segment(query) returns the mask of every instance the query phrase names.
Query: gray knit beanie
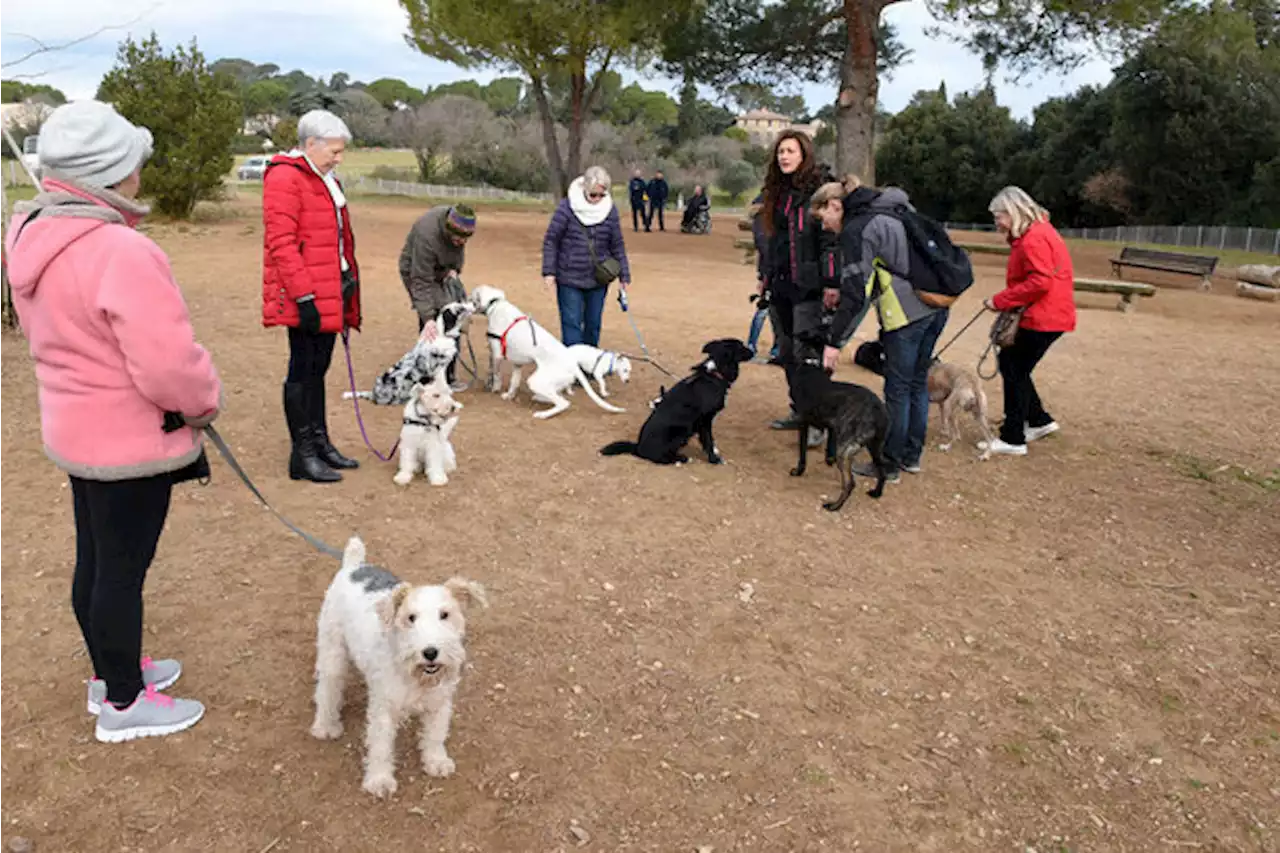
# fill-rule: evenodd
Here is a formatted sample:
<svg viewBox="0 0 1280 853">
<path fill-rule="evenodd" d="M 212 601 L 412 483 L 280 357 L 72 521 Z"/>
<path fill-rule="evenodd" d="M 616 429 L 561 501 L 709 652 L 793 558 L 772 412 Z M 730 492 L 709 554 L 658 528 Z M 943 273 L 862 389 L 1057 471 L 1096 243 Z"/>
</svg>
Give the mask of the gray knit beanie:
<svg viewBox="0 0 1280 853">
<path fill-rule="evenodd" d="M 126 179 L 150 157 L 153 151 L 153 138 L 149 130 L 132 124 L 106 103 L 90 100 L 70 102 L 55 109 L 39 131 L 39 155 L 42 168 L 98 188 L 112 187 Z"/>
</svg>

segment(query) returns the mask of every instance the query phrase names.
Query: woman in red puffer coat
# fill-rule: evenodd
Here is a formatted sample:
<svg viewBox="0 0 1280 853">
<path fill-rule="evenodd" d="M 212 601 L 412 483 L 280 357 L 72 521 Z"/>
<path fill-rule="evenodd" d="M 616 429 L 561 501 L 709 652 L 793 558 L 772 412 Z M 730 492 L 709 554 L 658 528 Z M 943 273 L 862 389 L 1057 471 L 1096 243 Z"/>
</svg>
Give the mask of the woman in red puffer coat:
<svg viewBox="0 0 1280 853">
<path fill-rule="evenodd" d="M 1013 345 L 1000 350 L 998 358 L 1004 389 L 1004 419 L 999 437 L 989 447 L 993 453 L 1018 456 L 1027 454 L 1027 444 L 1058 431 L 1059 425 L 1045 410 L 1030 374 L 1051 346 L 1063 333 L 1075 330 L 1074 276 L 1072 261 L 1065 242 L 1049 222 L 1049 214 L 1022 189 L 1012 186 L 1002 189 L 989 205 L 998 230 L 1007 236 L 1011 246 L 1006 288 L 987 301 L 987 308 L 1000 312 L 1024 308 Z"/>
<path fill-rule="evenodd" d="M 359 278 L 349 210 L 341 187 L 333 173 L 351 136 L 344 122 L 332 113 L 316 109 L 298 119 L 300 148 L 274 157 L 266 170 L 263 192 L 264 249 L 263 278 L 263 325 L 287 327 L 290 352 L 288 371 L 283 390 L 284 407 L 292 444 L 289 466 L 290 478 L 332 483 L 343 479 L 336 469 L 357 469 L 358 463 L 340 453 L 329 440 L 325 415 L 325 381 L 338 333 L 361 324 Z"/>
</svg>

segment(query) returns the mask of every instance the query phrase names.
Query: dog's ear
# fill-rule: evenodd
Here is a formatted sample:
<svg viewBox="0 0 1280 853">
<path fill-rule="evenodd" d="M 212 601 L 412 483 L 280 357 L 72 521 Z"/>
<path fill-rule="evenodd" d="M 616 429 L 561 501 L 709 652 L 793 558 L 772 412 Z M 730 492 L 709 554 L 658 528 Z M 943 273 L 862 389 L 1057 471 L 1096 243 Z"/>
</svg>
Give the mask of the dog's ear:
<svg viewBox="0 0 1280 853">
<path fill-rule="evenodd" d="M 754 354 L 745 344 L 740 341 L 735 341 L 736 347 L 736 359 L 740 362 L 749 362 L 754 358 Z"/>
<path fill-rule="evenodd" d="M 488 608 L 488 601 L 486 591 L 482 584 L 461 577 L 455 576 L 446 581 L 444 586 L 465 609 L 477 604 L 484 608 Z"/>
<path fill-rule="evenodd" d="M 376 607 L 379 617 L 388 628 L 394 625 L 397 614 L 406 601 L 411 589 L 410 584 L 401 584 L 392 591 L 391 595 L 378 602 Z"/>
</svg>

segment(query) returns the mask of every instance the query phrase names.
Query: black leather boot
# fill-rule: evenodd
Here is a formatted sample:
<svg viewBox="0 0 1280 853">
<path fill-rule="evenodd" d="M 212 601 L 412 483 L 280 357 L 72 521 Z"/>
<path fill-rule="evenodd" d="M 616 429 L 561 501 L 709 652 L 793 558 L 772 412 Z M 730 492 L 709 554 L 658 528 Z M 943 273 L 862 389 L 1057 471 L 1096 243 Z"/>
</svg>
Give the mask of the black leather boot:
<svg viewBox="0 0 1280 853">
<path fill-rule="evenodd" d="M 294 480 L 308 480 L 321 483 L 340 481 L 343 477 L 320 458 L 317 452 L 315 429 L 310 417 L 307 387 L 304 383 L 285 383 L 283 391 L 284 408 L 292 442 L 292 449 L 289 461 L 289 477 Z"/>
<path fill-rule="evenodd" d="M 321 460 L 334 469 L 355 469 L 359 467 L 358 461 L 345 456 L 334 447 L 328 437 L 326 418 L 326 390 L 323 380 L 316 380 L 308 389 L 308 401 L 311 422 L 316 434 L 316 451 Z"/>
</svg>

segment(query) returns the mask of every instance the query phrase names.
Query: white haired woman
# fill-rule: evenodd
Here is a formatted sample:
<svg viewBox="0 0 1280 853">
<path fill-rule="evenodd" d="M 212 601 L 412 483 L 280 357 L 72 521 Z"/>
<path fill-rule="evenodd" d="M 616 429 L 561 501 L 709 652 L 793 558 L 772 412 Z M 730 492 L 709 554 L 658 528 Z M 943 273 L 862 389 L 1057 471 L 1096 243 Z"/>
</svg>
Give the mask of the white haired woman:
<svg viewBox="0 0 1280 853">
<path fill-rule="evenodd" d="M 338 333 L 361 323 L 359 279 L 349 207 L 333 169 L 339 164 L 351 135 L 343 120 L 328 111 L 316 110 L 304 114 L 298 121 L 299 148 L 272 158 L 264 177 L 263 200 L 264 242 L 263 285 L 263 326 L 287 326 L 290 356 L 283 392 L 284 409 L 292 443 L 288 469 L 291 478 L 330 483 L 343 479 L 337 469 L 356 469 L 359 463 L 344 456 L 330 443 L 325 416 L 325 379 Z"/>
<path fill-rule="evenodd" d="M 1064 333 L 1076 329 L 1073 264 L 1065 242 L 1049 222 L 1049 213 L 1019 187 L 1007 186 L 995 196 L 989 206 L 998 230 L 1006 236 L 1011 246 L 1006 287 L 986 302 L 987 307 L 998 312 L 1023 309 L 1013 346 L 1001 349 L 998 359 L 1003 382 L 1005 416 L 999 436 L 989 447 L 993 453 L 1018 456 L 1027 454 L 1027 444 L 1059 430 L 1058 424 L 1046 411 L 1030 376 L 1051 345 Z"/>
<path fill-rule="evenodd" d="M 609 285 L 617 277 L 623 290 L 630 284 L 631 275 L 623 241 L 619 215 L 610 195 L 611 179 L 607 171 L 600 167 L 591 167 L 571 184 L 568 195 L 557 207 L 544 237 L 542 271 L 547 286 L 556 288 L 561 325 L 561 340 L 567 346 L 584 343 L 599 347 L 602 316 Z"/>
</svg>

